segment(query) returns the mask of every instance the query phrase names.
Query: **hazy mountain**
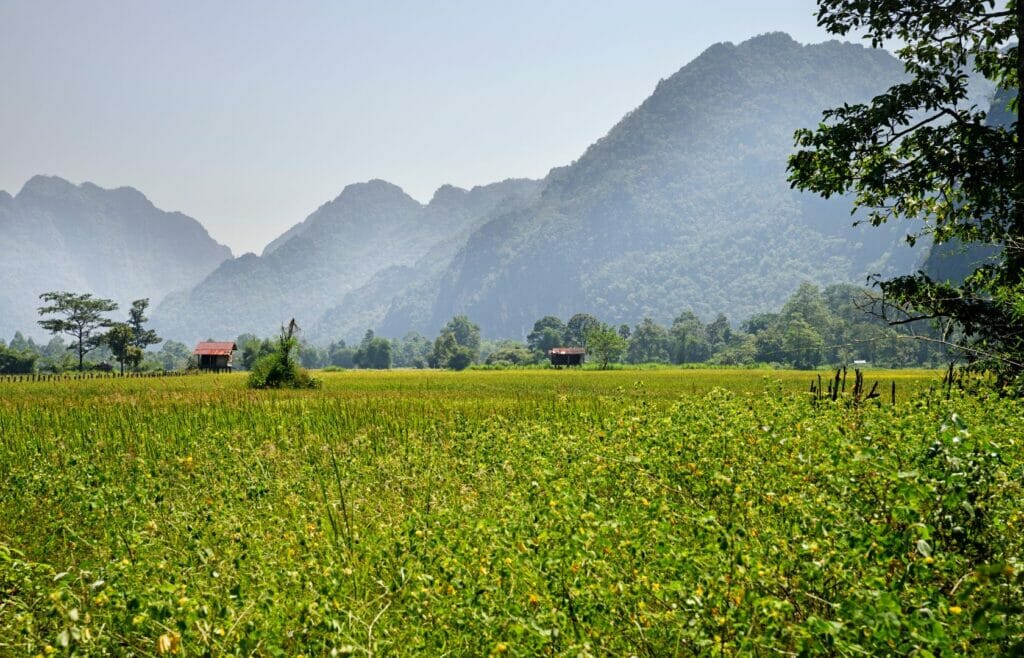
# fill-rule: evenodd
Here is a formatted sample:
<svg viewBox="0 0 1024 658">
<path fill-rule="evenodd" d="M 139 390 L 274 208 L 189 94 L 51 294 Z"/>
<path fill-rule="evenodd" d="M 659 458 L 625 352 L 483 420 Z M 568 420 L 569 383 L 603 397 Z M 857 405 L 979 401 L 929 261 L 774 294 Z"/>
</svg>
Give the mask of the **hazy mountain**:
<svg viewBox="0 0 1024 658">
<path fill-rule="evenodd" d="M 119 302 L 125 309 L 134 298 L 150 297 L 154 303 L 169 292 L 196 284 L 232 254 L 228 248 L 215 242 L 196 220 L 177 212 L 166 212 L 157 208 L 141 193 L 129 187 L 107 190 L 90 183 L 76 185 L 57 177 L 36 176 L 27 182 L 15 197 L 0 192 L 0 230 L 4 246 L 0 269 L 0 336 L 8 337 L 16 330 L 38 333 L 36 311 L 39 293 L 55 290 L 90 292 Z"/>
<path fill-rule="evenodd" d="M 934 279 L 959 283 L 981 266 L 994 264 L 998 261 L 1001 251 L 997 246 L 974 243 L 966 245 L 956 238 L 940 245 L 933 245 L 921 270 Z M 994 93 L 986 118 L 986 123 L 991 126 L 1000 126 L 1010 130 L 1017 117 L 1009 111 L 1008 106 L 1017 95 L 1016 90 L 1000 89 Z"/>
<path fill-rule="evenodd" d="M 717 44 L 657 86 L 652 95 L 570 165 L 553 169 L 543 181 L 511 180 L 467 190 L 444 185 L 425 206 L 388 182 L 376 180 L 351 186 L 269 244 L 261 255 L 250 254 L 220 263 L 185 267 L 192 275 L 210 274 L 193 287 L 166 296 L 153 313 L 154 326 L 165 335 L 181 339 L 230 338 L 247 331 L 267 336 L 294 316 L 312 341 L 360 337 L 367 327 L 395 337 L 413 328 L 431 335 L 454 314 L 467 313 L 490 337 L 523 337 L 538 317 L 588 311 L 609 322 L 636 322 L 647 316 L 664 323 L 688 308 L 707 318 L 721 311 L 737 322 L 757 311 L 777 309 L 800 283 L 862 282 L 868 273 L 890 274 L 911 271 L 920 261 L 919 253 L 902 245 L 902 226 L 852 227 L 849 199 L 824 200 L 789 189 L 785 168 L 796 128 L 817 125 L 825 108 L 870 98 L 904 77 L 901 63 L 885 52 L 837 42 L 803 46 L 783 34 L 768 34 L 737 44 Z M 124 299 L 116 285 L 132 285 L 126 297 L 150 295 L 179 287 L 172 268 L 152 254 L 138 257 L 161 277 L 141 278 L 126 271 L 135 254 L 175 253 L 166 247 L 121 247 L 126 230 L 84 231 L 103 238 L 70 252 L 63 246 L 80 240 L 57 216 L 107 217 L 100 209 L 53 215 L 8 231 L 30 245 L 3 266 L 23 279 L 41 262 L 62 261 L 44 271 L 65 277 L 42 287 L 91 290 Z M 25 205 L 53 180 L 40 178 L 15 198 L 0 195 L 0 225 L 17 215 L 6 209 Z M 136 192 L 64 185 L 48 196 L 114 195 L 153 208 Z M 36 302 L 5 298 L 12 290 L 39 289 L 35 283 L 3 288 L 0 308 L 34 308 Z M 34 317 L 4 325 L 25 327 Z"/>
<path fill-rule="evenodd" d="M 269 335 L 294 316 L 309 338 L 326 340 L 339 336 L 353 336 L 380 322 L 392 297 L 404 291 L 407 282 L 419 280 L 423 257 L 466 231 L 483 216 L 509 198 L 528 194 L 538 186 L 534 181 L 510 180 L 467 191 L 444 185 L 427 205 L 420 204 L 394 185 L 378 180 L 347 186 L 340 195 L 268 245 L 262 256 L 248 254 L 222 265 L 191 291 L 169 296 L 152 314 L 155 326 L 166 334 L 191 339 L 210 336 L 230 338 L 244 332 Z M 318 322 L 330 309 L 335 321 Z M 366 286 L 371 287 L 351 297 L 352 292 Z"/>
<path fill-rule="evenodd" d="M 785 169 L 795 129 L 818 124 L 823 109 L 872 97 L 903 77 L 902 65 L 888 53 L 839 42 L 802 46 L 784 34 L 767 34 L 739 44 L 717 44 L 658 86 L 652 95 L 572 164 L 551 171 L 536 202 L 499 212 L 471 235 L 439 278 L 429 299 L 397 299 L 382 326 L 386 333 L 398 334 L 410 326 L 431 333 L 455 313 L 467 313 L 489 336 L 524 336 L 538 317 L 587 311 L 612 322 L 635 322 L 646 316 L 665 323 L 688 308 L 705 317 L 723 311 L 737 322 L 755 312 L 778 308 L 799 283 L 863 282 L 869 272 L 903 272 L 912 269 L 919 255 L 901 244 L 901 227 L 851 227 L 849 199 L 827 201 L 789 189 Z"/>
</svg>

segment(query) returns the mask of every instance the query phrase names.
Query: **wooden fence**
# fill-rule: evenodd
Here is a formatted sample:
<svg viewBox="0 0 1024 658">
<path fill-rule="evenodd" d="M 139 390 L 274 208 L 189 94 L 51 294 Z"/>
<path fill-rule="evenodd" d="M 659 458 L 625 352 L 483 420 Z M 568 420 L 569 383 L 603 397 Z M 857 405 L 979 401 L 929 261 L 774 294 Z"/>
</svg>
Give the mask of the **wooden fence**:
<svg viewBox="0 0 1024 658">
<path fill-rule="evenodd" d="M 182 377 L 202 374 L 206 371 L 190 370 L 188 371 L 163 371 L 141 372 L 105 372 L 101 371 L 71 372 L 57 374 L 45 373 L 0 375 L 0 383 L 11 383 L 52 382 L 84 380 L 133 379 L 139 379 L 161 377 Z"/>
</svg>

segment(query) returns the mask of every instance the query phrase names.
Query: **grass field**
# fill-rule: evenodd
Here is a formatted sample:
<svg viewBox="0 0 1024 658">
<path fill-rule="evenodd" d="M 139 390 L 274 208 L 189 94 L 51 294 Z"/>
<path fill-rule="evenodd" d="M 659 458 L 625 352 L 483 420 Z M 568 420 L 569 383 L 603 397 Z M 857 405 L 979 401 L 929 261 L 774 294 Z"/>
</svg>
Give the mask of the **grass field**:
<svg viewBox="0 0 1024 658">
<path fill-rule="evenodd" d="M 808 372 L 683 370 L 617 371 L 346 372 L 322 374 L 323 388 L 311 391 L 249 391 L 242 375 L 0 384 L 0 656 L 74 655 L 599 655 L 995 654 L 1022 649 L 1024 570 L 1019 524 L 1024 523 L 1023 411 L 1019 402 L 942 391 L 937 372 L 868 372 L 867 382 L 880 381 L 881 401 L 813 400 Z M 897 381 L 897 404 L 889 403 L 890 381 Z"/>
</svg>

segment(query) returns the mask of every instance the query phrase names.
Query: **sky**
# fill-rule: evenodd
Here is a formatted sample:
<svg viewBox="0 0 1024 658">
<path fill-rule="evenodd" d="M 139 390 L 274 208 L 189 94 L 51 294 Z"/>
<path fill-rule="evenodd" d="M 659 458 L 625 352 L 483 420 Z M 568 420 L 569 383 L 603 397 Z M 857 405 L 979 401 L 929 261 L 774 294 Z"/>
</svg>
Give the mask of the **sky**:
<svg viewBox="0 0 1024 658">
<path fill-rule="evenodd" d="M 832 38 L 815 24 L 813 0 L 622 1 L 562 0 L 500 2 L 326 1 L 107 0 L 101 1 L 0 0 L 0 189 L 15 194 L 32 175 L 45 174 L 107 187 L 135 186 L 162 210 L 178 210 L 201 221 L 213 237 L 237 253 L 256 251 L 353 183 L 381 177 L 425 203 L 442 184 L 470 187 L 513 177 L 541 178 L 553 167 L 570 163 L 651 93 L 656 85 L 717 41 L 739 42 L 764 32 L 785 31 L 804 44 Z"/>
</svg>

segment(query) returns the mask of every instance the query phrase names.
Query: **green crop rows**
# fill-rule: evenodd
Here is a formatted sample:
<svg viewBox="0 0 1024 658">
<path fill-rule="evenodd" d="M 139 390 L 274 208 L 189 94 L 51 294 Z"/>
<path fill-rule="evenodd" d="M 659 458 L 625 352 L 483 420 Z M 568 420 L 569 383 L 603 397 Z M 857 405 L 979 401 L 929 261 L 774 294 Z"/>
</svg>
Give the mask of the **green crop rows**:
<svg viewBox="0 0 1024 658">
<path fill-rule="evenodd" d="M 600 372 L 330 373 L 318 391 L 249 391 L 240 376 L 1 384 L 0 393 L 0 655 L 539 655 L 931 655 L 1011 653 L 1022 649 L 1024 586 L 1020 525 L 1024 524 L 1023 411 L 1019 402 L 942 391 L 935 373 L 868 373 L 868 381 L 881 380 L 881 400 L 813 400 L 807 373 L 657 370 Z M 898 379 L 896 406 L 889 399 L 889 381 Z"/>
</svg>

